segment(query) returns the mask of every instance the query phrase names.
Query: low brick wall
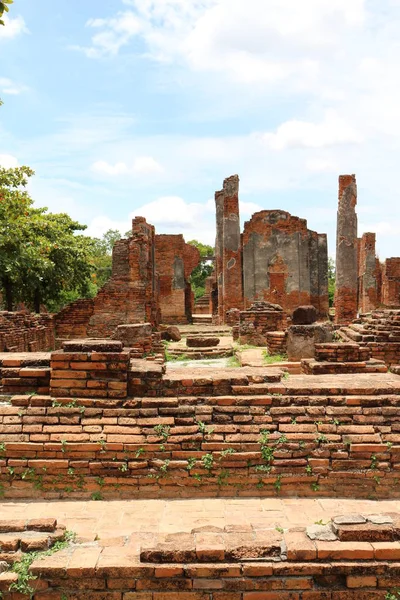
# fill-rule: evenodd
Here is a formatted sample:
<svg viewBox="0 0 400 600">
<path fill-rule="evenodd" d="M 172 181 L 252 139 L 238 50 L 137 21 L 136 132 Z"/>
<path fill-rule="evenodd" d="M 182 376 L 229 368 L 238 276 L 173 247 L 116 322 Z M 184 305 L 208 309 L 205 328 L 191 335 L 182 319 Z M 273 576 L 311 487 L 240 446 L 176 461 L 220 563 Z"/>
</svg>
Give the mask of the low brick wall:
<svg viewBox="0 0 400 600">
<path fill-rule="evenodd" d="M 367 342 L 366 347 L 370 350 L 372 358 L 384 361 L 387 365 L 395 365 L 400 363 L 400 342 Z"/>
<path fill-rule="evenodd" d="M 50 378 L 50 354 L 46 353 L 35 353 L 23 355 L 15 355 L 7 353 L 0 355 L 0 393 L 14 395 L 12 394 L 30 393 L 49 394 Z"/>
<path fill-rule="evenodd" d="M 55 348 L 55 335 L 54 316 L 47 314 L 32 314 L 24 312 L 6 312 L 0 312 L 0 352 L 46 352 Z"/>
<path fill-rule="evenodd" d="M 371 357 L 371 352 L 369 348 L 362 347 L 357 344 L 336 343 L 315 344 L 315 358 L 317 361 L 338 362 L 359 362 L 368 361 Z"/>
<path fill-rule="evenodd" d="M 0 479 L 5 498 L 49 497 L 88 498 L 95 492 L 105 497 L 130 497 L 134 498 L 224 496 L 296 496 L 372 498 L 399 498 L 400 442 L 400 396 L 391 383 L 378 390 L 376 383 L 370 390 L 349 390 L 341 396 L 331 390 L 328 395 L 314 386 L 312 395 L 303 391 L 301 395 L 256 395 L 255 390 L 244 396 L 239 385 L 236 396 L 111 399 L 70 399 L 54 400 L 45 396 L 14 396 L 11 405 L 0 405 L 1 440 Z"/>
<path fill-rule="evenodd" d="M 344 552 L 343 561 L 331 561 L 327 556 L 319 561 L 304 561 L 307 553 L 296 562 L 250 562 L 238 564 L 150 565 L 136 563 L 126 554 L 121 554 L 121 549 L 78 548 L 72 553 L 64 552 L 35 563 L 30 570 L 38 579 L 32 582 L 37 590 L 31 600 L 58 600 L 66 598 L 76 600 L 387 600 L 389 591 L 400 585 L 400 566 L 398 562 L 357 560 L 359 556 L 366 557 L 365 547 L 360 546 Z M 25 600 L 26 596 L 5 592 L 14 579 L 11 574 L 4 574 L 0 579 L 0 590 L 4 590 L 4 600 Z"/>
</svg>

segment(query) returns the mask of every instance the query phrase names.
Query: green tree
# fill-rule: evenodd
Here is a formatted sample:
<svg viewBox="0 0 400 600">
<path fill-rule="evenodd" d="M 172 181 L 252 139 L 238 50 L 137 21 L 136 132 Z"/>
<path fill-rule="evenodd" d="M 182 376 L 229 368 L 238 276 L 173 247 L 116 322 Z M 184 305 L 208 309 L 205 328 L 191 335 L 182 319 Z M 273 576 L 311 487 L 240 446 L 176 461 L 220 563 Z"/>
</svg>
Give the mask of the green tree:
<svg viewBox="0 0 400 600">
<path fill-rule="evenodd" d="M 328 259 L 328 284 L 329 306 L 333 308 L 334 302 L 335 291 L 336 283 L 336 276 L 335 261 L 330 256 Z"/>
<path fill-rule="evenodd" d="M 15 0 L 0 0 L 0 25 L 5 25 L 4 20 L 3 22 L 2 18 L 5 12 L 8 13 L 9 11 L 9 7 L 7 6 L 13 4 L 13 1 Z"/>
<path fill-rule="evenodd" d="M 94 238 L 94 258 L 93 256 L 94 269 L 93 280 L 97 287 L 101 288 L 111 276 L 112 270 L 112 252 L 114 244 L 122 237 L 119 231 L 111 229 L 104 234 L 102 238 Z"/>
<path fill-rule="evenodd" d="M 41 303 L 56 306 L 62 299 L 63 295 L 73 292 L 82 296 L 93 295 L 93 286 L 91 282 L 93 245 L 91 238 L 76 233 L 87 228 L 65 214 L 48 214 L 46 208 L 35 208 L 26 188 L 29 178 L 35 173 L 29 168 L 24 166 L 14 169 L 0 169 L 0 286 L 8 310 L 13 310 L 16 302 L 22 301 L 39 312 Z"/>
<path fill-rule="evenodd" d="M 213 270 L 212 262 L 208 260 L 214 256 L 214 249 L 212 246 L 204 244 L 195 240 L 190 240 L 189 244 L 198 248 L 201 257 L 201 261 L 191 274 L 190 281 L 196 300 L 205 294 L 205 284 L 206 280 L 211 274 Z"/>
</svg>

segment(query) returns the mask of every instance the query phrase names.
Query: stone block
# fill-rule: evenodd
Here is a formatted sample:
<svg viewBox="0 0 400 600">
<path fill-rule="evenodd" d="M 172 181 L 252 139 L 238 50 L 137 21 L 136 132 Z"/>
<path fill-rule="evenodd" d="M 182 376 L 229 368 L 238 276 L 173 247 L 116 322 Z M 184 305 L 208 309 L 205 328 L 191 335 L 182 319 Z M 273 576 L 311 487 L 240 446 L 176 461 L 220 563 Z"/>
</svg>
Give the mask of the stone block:
<svg viewBox="0 0 400 600">
<path fill-rule="evenodd" d="M 315 307 L 311 305 L 306 306 L 300 306 L 293 311 L 292 320 L 293 325 L 311 325 L 317 321 L 317 311 Z"/>
<path fill-rule="evenodd" d="M 291 361 L 297 361 L 306 358 L 314 358 L 315 354 L 315 344 L 320 343 L 326 343 L 332 341 L 332 326 L 328 323 L 324 324 L 302 325 L 293 325 L 288 328 L 287 343 L 287 349 L 288 359 Z"/>
</svg>

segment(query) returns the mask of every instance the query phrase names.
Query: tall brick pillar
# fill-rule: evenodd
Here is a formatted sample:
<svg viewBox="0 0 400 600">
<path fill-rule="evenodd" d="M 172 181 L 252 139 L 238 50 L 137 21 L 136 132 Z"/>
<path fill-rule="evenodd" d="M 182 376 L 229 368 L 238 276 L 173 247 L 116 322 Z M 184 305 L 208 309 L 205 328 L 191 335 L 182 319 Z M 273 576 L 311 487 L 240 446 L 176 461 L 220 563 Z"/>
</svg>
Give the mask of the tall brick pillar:
<svg viewBox="0 0 400 600">
<path fill-rule="evenodd" d="M 348 324 L 357 317 L 358 299 L 358 271 L 357 248 L 358 244 L 357 231 L 357 216 L 355 208 L 357 203 L 357 188 L 355 175 L 341 175 L 339 179 L 339 201 L 337 217 L 336 275 L 335 310 L 335 323 Z"/>
<path fill-rule="evenodd" d="M 225 179 L 223 186 L 223 237 L 222 259 L 223 281 L 223 320 L 227 311 L 234 308 L 242 309 L 243 305 L 242 259 L 239 208 L 239 177 L 235 175 Z"/>
<path fill-rule="evenodd" d="M 369 312 L 377 308 L 378 304 L 377 274 L 376 253 L 376 233 L 365 233 L 359 241 L 359 311 L 363 313 Z"/>
<path fill-rule="evenodd" d="M 224 191 L 217 191 L 215 194 L 216 216 L 216 231 L 215 254 L 215 267 L 217 284 L 218 304 L 218 319 L 219 323 L 223 323 L 224 319 L 224 310 L 223 287 L 223 230 L 224 208 Z"/>
</svg>

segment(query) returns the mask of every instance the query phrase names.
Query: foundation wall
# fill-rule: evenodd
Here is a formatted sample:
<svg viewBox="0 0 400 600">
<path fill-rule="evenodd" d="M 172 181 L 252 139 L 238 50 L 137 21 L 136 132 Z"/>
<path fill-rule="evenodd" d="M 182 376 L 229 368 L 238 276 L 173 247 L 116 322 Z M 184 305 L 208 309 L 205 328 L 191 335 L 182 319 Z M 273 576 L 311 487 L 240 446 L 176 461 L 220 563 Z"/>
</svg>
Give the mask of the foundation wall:
<svg viewBox="0 0 400 600">
<path fill-rule="evenodd" d="M 11 405 L 0 405 L 0 433 L 4 448 L 0 457 L 0 480 L 5 498 L 88 498 L 96 491 L 103 497 L 148 498 L 169 498 L 235 496 L 293 496 L 371 498 L 400 498 L 398 476 L 400 464 L 400 396 L 389 386 L 385 394 L 365 396 L 353 394 L 344 396 L 328 395 L 314 388 L 312 396 L 255 395 L 207 397 L 202 396 L 151 398 L 52 399 L 45 396 L 14 396 Z"/>
</svg>

